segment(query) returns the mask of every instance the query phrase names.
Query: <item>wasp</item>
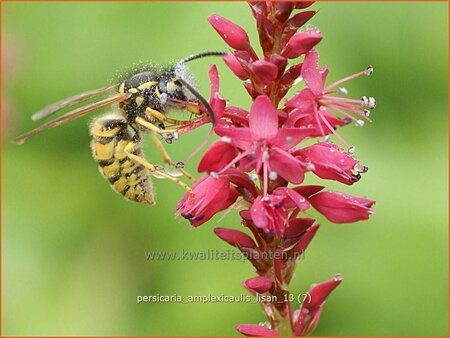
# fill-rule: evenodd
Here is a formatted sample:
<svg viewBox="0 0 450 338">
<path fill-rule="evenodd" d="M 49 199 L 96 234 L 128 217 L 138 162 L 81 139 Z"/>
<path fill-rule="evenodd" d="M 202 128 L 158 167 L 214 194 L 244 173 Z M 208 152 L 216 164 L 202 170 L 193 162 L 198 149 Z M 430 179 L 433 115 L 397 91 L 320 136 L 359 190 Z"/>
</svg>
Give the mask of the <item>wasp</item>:
<svg viewBox="0 0 450 338">
<path fill-rule="evenodd" d="M 197 90 L 192 76 L 188 70 L 186 63 L 206 56 L 222 56 L 227 53 L 211 51 L 192 55 L 168 67 L 153 67 L 135 72 L 123 82 L 113 85 L 81 93 L 49 105 L 32 115 L 32 120 L 37 121 L 45 118 L 63 109 L 103 95 L 110 94 L 107 98 L 86 104 L 19 136 L 12 141 L 17 144 L 23 144 L 28 138 L 48 129 L 56 127 L 104 107 L 113 106 L 111 111 L 94 119 L 90 125 L 91 147 L 93 157 L 98 164 L 100 172 L 109 183 L 113 189 L 129 200 L 152 205 L 155 201 L 150 175 L 171 180 L 189 191 L 190 187 L 178 178 L 181 174 L 190 180 L 195 181 L 193 177 L 184 170 L 182 162 L 174 163 L 166 151 L 158 135 L 170 144 L 180 134 L 196 125 L 208 122 L 214 123 L 214 114 L 209 104 Z M 148 162 L 143 153 L 142 134 L 147 134 L 155 144 L 167 166 L 176 170 L 170 171 Z M 180 109 L 188 111 L 197 117 L 191 120 L 177 120 L 167 116 L 169 112 Z M 172 130 L 166 128 L 166 123 L 172 126 Z"/>
</svg>

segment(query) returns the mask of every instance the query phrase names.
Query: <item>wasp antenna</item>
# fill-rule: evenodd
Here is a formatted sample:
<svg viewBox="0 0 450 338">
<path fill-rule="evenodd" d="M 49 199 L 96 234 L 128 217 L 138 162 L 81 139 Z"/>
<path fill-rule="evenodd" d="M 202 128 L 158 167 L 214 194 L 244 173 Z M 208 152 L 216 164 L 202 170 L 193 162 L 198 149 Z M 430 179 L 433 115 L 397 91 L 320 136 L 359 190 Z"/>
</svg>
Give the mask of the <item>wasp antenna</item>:
<svg viewBox="0 0 450 338">
<path fill-rule="evenodd" d="M 182 83 L 182 85 L 186 87 L 200 102 L 206 109 L 213 125 L 214 125 L 215 121 L 215 116 L 213 111 L 207 100 L 195 89 L 187 82 L 179 77 L 178 81 Z"/>
<path fill-rule="evenodd" d="M 224 56 L 228 53 L 227 52 L 219 51 L 209 51 L 200 53 L 196 54 L 193 54 L 184 59 L 183 59 L 178 63 L 185 63 L 201 58 L 211 56 Z"/>
</svg>

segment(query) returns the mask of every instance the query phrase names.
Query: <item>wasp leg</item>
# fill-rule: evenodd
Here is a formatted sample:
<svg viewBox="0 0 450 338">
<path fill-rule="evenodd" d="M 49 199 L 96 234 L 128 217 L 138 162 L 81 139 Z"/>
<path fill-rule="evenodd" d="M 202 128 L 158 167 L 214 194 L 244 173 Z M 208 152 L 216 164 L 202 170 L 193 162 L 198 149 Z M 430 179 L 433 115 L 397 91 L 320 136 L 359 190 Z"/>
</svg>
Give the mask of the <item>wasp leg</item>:
<svg viewBox="0 0 450 338">
<path fill-rule="evenodd" d="M 166 122 L 175 125 L 185 125 L 190 123 L 190 121 L 181 120 L 175 119 L 170 118 L 166 116 L 160 112 L 151 108 L 146 108 L 146 112 L 150 115 L 157 120 L 162 122 Z"/>
<path fill-rule="evenodd" d="M 183 168 L 184 164 L 182 162 L 174 163 L 171 159 L 169 155 L 161 142 L 155 135 L 152 135 L 151 138 L 160 153 L 163 160 L 166 164 L 175 168 L 184 176 L 188 179 L 193 182 L 196 182 L 195 178 L 185 170 Z"/>
<path fill-rule="evenodd" d="M 169 180 L 179 185 L 183 188 L 189 192 L 193 191 L 190 187 L 179 179 L 172 176 L 164 172 L 157 169 L 156 166 L 150 163 L 145 159 L 137 155 L 133 154 L 134 148 L 134 143 L 130 143 L 125 147 L 124 151 L 128 158 L 143 166 L 149 170 L 152 174 L 156 174 Z"/>
<path fill-rule="evenodd" d="M 143 127 L 149 130 L 161 135 L 168 134 L 173 134 L 176 139 L 178 135 L 178 130 L 174 129 L 163 129 L 147 121 L 141 117 L 136 117 L 135 122 L 139 124 Z"/>
</svg>

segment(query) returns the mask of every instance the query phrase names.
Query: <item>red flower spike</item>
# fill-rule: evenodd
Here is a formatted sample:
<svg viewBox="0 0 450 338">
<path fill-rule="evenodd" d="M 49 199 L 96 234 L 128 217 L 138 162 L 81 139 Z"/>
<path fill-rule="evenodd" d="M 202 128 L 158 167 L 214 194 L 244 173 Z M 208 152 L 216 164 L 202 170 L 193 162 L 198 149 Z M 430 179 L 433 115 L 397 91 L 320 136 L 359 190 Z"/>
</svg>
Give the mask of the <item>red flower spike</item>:
<svg viewBox="0 0 450 338">
<path fill-rule="evenodd" d="M 192 191 L 187 192 L 181 201 L 177 204 L 177 211 L 180 215 L 188 220 L 192 226 L 196 227 L 204 223 L 214 216 L 218 212 L 226 209 L 234 203 L 239 195 L 237 191 L 230 186 L 229 180 L 224 177 L 214 178 L 207 176 L 198 181 L 192 188 Z"/>
<path fill-rule="evenodd" d="M 218 15 L 212 15 L 208 17 L 208 21 L 219 34 L 228 45 L 234 49 L 248 51 L 252 50 L 250 44 L 248 36 L 244 29 L 232 22 Z"/>
<path fill-rule="evenodd" d="M 366 198 L 351 195 L 333 191 L 324 191 L 316 194 L 309 198 L 310 203 L 321 213 L 329 220 L 334 223 L 350 223 L 368 219 L 370 215 L 375 213 L 370 209 L 375 202 Z"/>
<path fill-rule="evenodd" d="M 251 45 L 245 29 L 216 14 L 207 18 L 212 26 L 234 51 L 223 58 L 228 67 L 238 77 L 253 100 L 249 111 L 236 107 L 227 107 L 226 100 L 219 95 L 219 76 L 215 65 L 210 70 L 211 93 L 209 100 L 215 119 L 213 131 L 222 138 L 210 146 L 199 163 L 199 170 L 210 174 L 196 183 L 179 204 L 177 210 L 195 226 L 202 224 L 216 213 L 229 207 L 240 197 L 239 201 L 246 210 L 240 210 L 241 224 L 249 230 L 249 234 L 233 229 L 215 228 L 218 237 L 240 250 L 252 264 L 258 276 L 247 280 L 242 284 L 252 293 L 268 293 L 276 295 L 278 299 L 288 292 L 289 283 L 297 265 L 297 259 L 307 248 L 319 227 L 315 220 L 304 216 L 311 205 L 332 222 L 343 223 L 367 219 L 374 212 L 370 209 L 375 202 L 365 198 L 323 190 L 322 185 L 302 185 L 305 172 L 311 171 L 319 177 L 350 185 L 358 180 L 367 169 L 351 156 L 355 149 L 347 145 L 336 129 L 352 122 L 361 127 L 375 105 L 375 98 L 365 96 L 358 100 L 339 96 L 348 92 L 339 85 L 359 76 L 372 74 L 372 67 L 326 85 L 328 68 L 319 66 L 319 54 L 313 49 L 322 38 L 320 31 L 311 30 L 298 31 L 317 13 L 313 10 L 293 12 L 311 6 L 313 2 L 265 2 L 249 2 L 255 20 L 263 56 L 259 59 Z M 290 335 L 289 328 L 294 327 L 292 334 L 299 336 L 309 335 L 317 325 L 327 297 L 341 281 L 340 276 L 311 288 L 310 298 L 293 314 L 289 302 L 281 304 L 266 300 L 262 305 L 271 326 L 245 324 L 236 326 L 238 331 L 248 336 L 261 336 Z M 326 136 L 333 134 L 348 148 L 347 152 L 327 140 L 306 146 L 299 143 L 303 140 Z M 284 106 L 278 106 L 292 86 L 301 79 L 304 85 L 293 97 L 283 100 Z M 288 68 L 288 60 L 305 56 Z M 273 259 L 259 258 L 269 254 L 276 255 Z M 202 125 L 194 119 L 193 128 Z M 208 120 L 199 117 L 203 124 Z M 359 115 L 363 120 L 351 115 Z M 181 133 L 188 129 L 182 127 Z"/>
<path fill-rule="evenodd" d="M 243 282 L 244 287 L 248 289 L 250 292 L 255 293 L 262 294 L 272 289 L 274 285 L 273 281 L 265 277 L 259 276 L 251 278 Z"/>
<path fill-rule="evenodd" d="M 240 324 L 236 326 L 236 330 L 242 334 L 249 337 L 273 337 L 278 336 L 278 335 L 277 331 L 271 329 L 261 325 L 253 324 Z"/>
<path fill-rule="evenodd" d="M 290 38 L 286 46 L 282 51 L 281 55 L 286 57 L 292 59 L 296 58 L 308 52 L 318 44 L 323 38 L 319 31 L 315 30 L 310 30 L 302 32 L 296 34 Z"/>
<path fill-rule="evenodd" d="M 221 239 L 233 246 L 239 248 L 250 248 L 255 249 L 256 245 L 252 238 L 245 233 L 237 230 L 225 228 L 218 227 L 214 229 L 214 233 Z"/>
</svg>

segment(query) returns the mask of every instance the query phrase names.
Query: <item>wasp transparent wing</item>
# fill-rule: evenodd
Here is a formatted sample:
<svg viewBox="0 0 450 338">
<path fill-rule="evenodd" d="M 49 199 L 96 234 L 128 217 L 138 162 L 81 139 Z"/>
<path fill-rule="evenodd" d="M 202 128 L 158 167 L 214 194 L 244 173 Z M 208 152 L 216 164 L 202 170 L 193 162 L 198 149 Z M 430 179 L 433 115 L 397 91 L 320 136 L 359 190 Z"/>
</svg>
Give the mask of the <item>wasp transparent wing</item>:
<svg viewBox="0 0 450 338">
<path fill-rule="evenodd" d="M 101 88 L 85 92 L 69 97 L 57 102 L 50 105 L 40 110 L 32 115 L 32 120 L 37 121 L 47 117 L 53 114 L 66 107 L 70 106 L 99 95 L 104 94 L 114 89 L 118 89 L 118 84 L 110 86 Z"/>
<path fill-rule="evenodd" d="M 82 116 L 88 113 L 110 105 L 122 102 L 130 98 L 132 94 L 125 93 L 127 94 L 118 94 L 88 105 L 80 107 L 61 116 L 38 127 L 30 131 L 19 136 L 13 140 L 13 143 L 18 144 L 22 144 L 29 138 L 47 129 L 51 129 Z"/>
</svg>

